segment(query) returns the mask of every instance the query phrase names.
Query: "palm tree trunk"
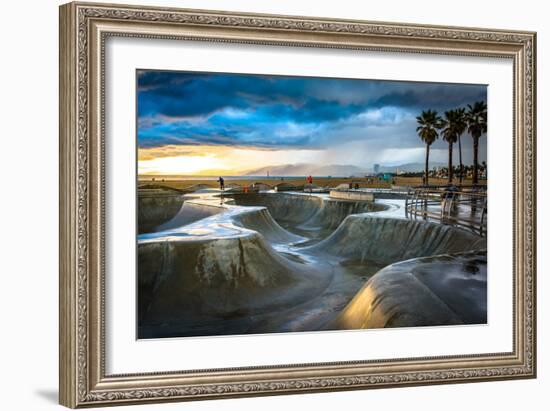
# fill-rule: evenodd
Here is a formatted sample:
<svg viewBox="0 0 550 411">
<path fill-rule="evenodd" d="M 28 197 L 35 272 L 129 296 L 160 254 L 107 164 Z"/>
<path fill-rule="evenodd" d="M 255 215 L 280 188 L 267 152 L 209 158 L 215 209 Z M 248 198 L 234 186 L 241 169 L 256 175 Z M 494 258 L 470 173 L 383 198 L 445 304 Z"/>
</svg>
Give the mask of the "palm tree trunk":
<svg viewBox="0 0 550 411">
<path fill-rule="evenodd" d="M 460 175 L 459 180 L 460 178 L 460 183 L 462 186 L 463 174 L 464 173 L 463 166 L 462 155 L 461 142 L 461 138 L 459 135 L 458 139 L 459 151 L 459 157 L 460 171 Z"/>
<path fill-rule="evenodd" d="M 449 142 L 449 148 L 448 167 L 448 183 L 451 184 L 452 184 L 453 178 L 453 168 L 452 161 L 453 147 L 453 143 L 451 142 Z"/>
<path fill-rule="evenodd" d="M 478 150 L 479 136 L 474 136 L 473 139 L 473 175 L 472 184 L 477 186 L 478 182 Z"/>
<path fill-rule="evenodd" d="M 428 179 L 429 161 L 429 155 L 430 145 L 428 144 L 426 144 L 426 148 L 425 167 L 425 184 L 426 186 L 429 184 Z"/>
</svg>

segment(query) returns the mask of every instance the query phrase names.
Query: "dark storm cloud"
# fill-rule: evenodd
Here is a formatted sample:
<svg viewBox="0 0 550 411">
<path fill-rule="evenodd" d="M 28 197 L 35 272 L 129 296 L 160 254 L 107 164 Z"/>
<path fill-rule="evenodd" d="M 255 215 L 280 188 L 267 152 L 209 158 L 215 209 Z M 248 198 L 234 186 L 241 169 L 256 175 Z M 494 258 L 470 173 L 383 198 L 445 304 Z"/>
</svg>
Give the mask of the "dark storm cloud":
<svg viewBox="0 0 550 411">
<path fill-rule="evenodd" d="M 392 91 L 383 95 L 372 104 L 379 107 L 388 106 L 393 106 L 407 108 L 416 108 L 421 109 L 432 108 L 440 111 L 471 104 L 473 101 L 486 100 L 486 92 L 485 87 L 476 85 L 426 84 L 424 83 L 413 83 L 409 85 L 403 84 L 400 90 Z"/>
<path fill-rule="evenodd" d="M 423 109 L 445 110 L 486 99 L 486 86 L 473 85 L 319 78 L 255 75 L 221 74 L 140 70 L 137 75 L 138 97 L 138 138 L 140 147 L 155 147 L 171 144 L 209 144 L 246 146 L 307 148 L 338 144 L 368 137 L 361 131 L 369 129 L 373 136 L 384 139 L 387 146 L 422 146 L 415 132 L 414 118 Z M 384 136 L 384 130 L 394 130 Z"/>
</svg>

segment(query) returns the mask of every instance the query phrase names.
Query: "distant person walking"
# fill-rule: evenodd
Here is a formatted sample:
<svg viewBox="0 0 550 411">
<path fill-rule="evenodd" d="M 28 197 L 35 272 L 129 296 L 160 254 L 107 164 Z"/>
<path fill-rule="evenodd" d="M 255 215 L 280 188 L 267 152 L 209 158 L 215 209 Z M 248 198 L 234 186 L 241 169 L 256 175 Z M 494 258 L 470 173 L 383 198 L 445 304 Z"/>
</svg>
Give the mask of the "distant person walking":
<svg viewBox="0 0 550 411">
<path fill-rule="evenodd" d="M 223 177 L 220 176 L 218 180 L 220 186 L 220 190 L 223 191 L 225 190 L 225 183 Z"/>
<path fill-rule="evenodd" d="M 313 187 L 313 179 L 311 175 L 306 178 L 306 182 L 307 182 L 306 186 L 309 190 L 310 194 L 312 193 Z M 305 189 L 304 190 L 305 192 Z"/>
</svg>

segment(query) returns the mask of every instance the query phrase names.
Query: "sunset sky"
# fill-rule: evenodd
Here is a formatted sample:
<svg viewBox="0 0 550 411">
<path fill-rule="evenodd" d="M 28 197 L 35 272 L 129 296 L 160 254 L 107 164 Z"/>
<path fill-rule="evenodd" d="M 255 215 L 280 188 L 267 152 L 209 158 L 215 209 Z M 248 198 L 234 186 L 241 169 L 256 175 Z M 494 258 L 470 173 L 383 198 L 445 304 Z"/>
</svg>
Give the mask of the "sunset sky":
<svg viewBox="0 0 550 411">
<path fill-rule="evenodd" d="M 416 117 L 424 109 L 435 109 L 442 115 L 444 111 L 481 100 L 487 101 L 486 87 L 482 85 L 468 85 L 276 76 L 137 70 L 138 126 L 138 174 L 203 175 L 240 175 L 263 167 L 293 164 L 350 165 L 371 171 L 373 164 L 390 165 L 424 162 L 425 146 L 416 134 Z M 447 163 L 447 143 L 438 140 L 432 147 L 430 161 L 436 163 Z M 464 164 L 470 164 L 472 157 L 472 138 L 465 134 L 462 138 Z M 486 160 L 486 136 L 480 140 L 480 161 Z"/>
</svg>

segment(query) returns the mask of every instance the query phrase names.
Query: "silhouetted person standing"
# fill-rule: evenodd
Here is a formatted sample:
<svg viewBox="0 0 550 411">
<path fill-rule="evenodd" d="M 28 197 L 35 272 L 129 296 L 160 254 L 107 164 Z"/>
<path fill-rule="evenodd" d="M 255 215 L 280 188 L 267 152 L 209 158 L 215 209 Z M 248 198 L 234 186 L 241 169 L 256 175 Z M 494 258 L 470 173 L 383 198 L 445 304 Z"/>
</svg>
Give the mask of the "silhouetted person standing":
<svg viewBox="0 0 550 411">
<path fill-rule="evenodd" d="M 225 188 L 224 181 L 223 177 L 220 176 L 218 180 L 220 186 L 220 190 L 223 191 L 224 191 Z"/>
</svg>

